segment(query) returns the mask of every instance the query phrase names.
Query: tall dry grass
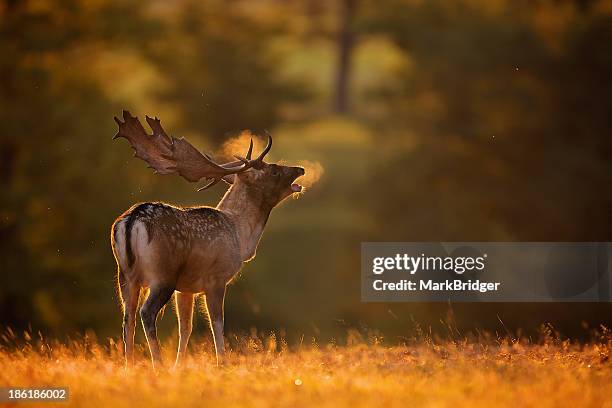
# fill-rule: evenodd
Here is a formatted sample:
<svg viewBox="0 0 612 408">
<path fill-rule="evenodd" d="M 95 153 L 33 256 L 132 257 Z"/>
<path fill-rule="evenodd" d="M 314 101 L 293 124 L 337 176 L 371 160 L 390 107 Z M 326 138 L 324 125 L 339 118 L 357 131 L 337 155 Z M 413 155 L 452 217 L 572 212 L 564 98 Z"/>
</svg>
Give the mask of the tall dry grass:
<svg viewBox="0 0 612 408">
<path fill-rule="evenodd" d="M 387 346 L 377 336 L 365 337 L 356 332 L 350 332 L 345 346 L 304 342 L 291 346 L 275 335 L 260 336 L 256 334 L 229 339 L 232 346 L 226 367 L 215 367 L 211 343 L 195 339 L 190 355 L 181 368 L 152 371 L 144 347 L 140 346 L 137 366 L 128 370 L 124 369 L 120 342 L 110 339 L 98 342 L 91 333 L 61 341 L 6 330 L 1 337 L 0 358 L 0 385 L 25 387 L 66 386 L 70 388 L 70 403 L 44 403 L 44 406 L 121 407 L 251 406 L 256 407 L 281 406 L 353 407 L 412 406 L 474 406 L 593 407 L 612 406 L 612 363 L 610 359 L 612 336 L 604 327 L 586 344 L 561 339 L 545 326 L 541 338 L 536 341 L 486 335 L 441 341 L 421 333 L 400 346 Z M 166 361 L 172 361 L 175 344 L 169 341 L 163 348 Z"/>
</svg>

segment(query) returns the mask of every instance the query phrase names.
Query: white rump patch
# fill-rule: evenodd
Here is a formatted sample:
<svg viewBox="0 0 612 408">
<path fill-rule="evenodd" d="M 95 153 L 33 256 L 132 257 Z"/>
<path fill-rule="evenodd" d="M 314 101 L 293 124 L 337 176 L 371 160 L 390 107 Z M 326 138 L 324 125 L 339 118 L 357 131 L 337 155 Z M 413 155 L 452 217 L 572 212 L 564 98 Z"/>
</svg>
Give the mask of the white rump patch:
<svg viewBox="0 0 612 408">
<path fill-rule="evenodd" d="M 146 227 L 144 223 L 140 221 L 136 221 L 133 225 L 131 233 L 131 242 L 134 255 L 138 259 L 147 258 L 150 256 L 149 241 L 148 235 Z"/>
<path fill-rule="evenodd" d="M 132 248 L 135 258 L 135 265 L 142 274 L 144 283 L 150 283 L 153 277 L 146 275 L 151 273 L 155 270 L 156 258 L 156 254 L 154 250 L 154 246 L 150 243 L 146 227 L 144 223 L 140 221 L 136 221 L 132 228 L 131 240 Z"/>
</svg>

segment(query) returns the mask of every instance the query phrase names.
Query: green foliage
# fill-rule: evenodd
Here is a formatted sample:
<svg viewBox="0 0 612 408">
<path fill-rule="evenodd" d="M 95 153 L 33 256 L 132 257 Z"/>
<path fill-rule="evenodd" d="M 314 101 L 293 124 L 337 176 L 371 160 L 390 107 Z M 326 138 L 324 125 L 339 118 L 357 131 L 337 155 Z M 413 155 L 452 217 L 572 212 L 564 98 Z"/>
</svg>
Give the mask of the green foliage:
<svg viewBox="0 0 612 408">
<path fill-rule="evenodd" d="M 413 61 L 411 69 L 399 73 L 399 85 L 376 90 L 373 97 L 386 103 L 389 108 L 380 121 L 380 128 L 400 137 L 406 136 L 396 130 L 399 122 L 416 133 L 411 151 L 394 151 L 372 179 L 395 179 L 398 185 L 386 194 L 387 200 L 374 202 L 373 212 L 384 214 L 382 221 L 393 219 L 383 230 L 399 239 L 405 230 L 413 240 L 605 240 L 610 234 L 600 221 L 610 217 L 602 187 L 610 182 L 609 174 L 611 143 L 605 135 L 611 127 L 605 112 L 611 104 L 611 81 L 607 74 L 612 66 L 605 39 L 612 35 L 609 14 L 600 14 L 596 8 L 577 11 L 570 2 L 557 6 L 535 3 L 529 6 L 518 2 L 499 3 L 488 8 L 485 2 L 461 2 L 452 4 L 442 1 L 414 2 L 394 1 L 363 18 L 365 32 L 387 34 Z M 545 34 L 550 19 L 561 18 L 560 6 L 569 7 L 571 18 L 557 30 L 553 44 Z M 404 197 L 410 197 L 413 211 L 426 216 L 413 220 L 405 217 Z M 410 182 L 398 179 L 400 173 Z M 405 165 L 407 154 L 411 165 Z"/>
<path fill-rule="evenodd" d="M 181 107 L 178 121 L 183 129 L 196 131 L 217 142 L 221 142 L 228 136 L 247 129 L 260 133 L 279 122 L 281 105 L 302 100 L 307 96 L 304 86 L 296 81 L 289 83 L 278 76 L 281 56 L 271 50 L 270 46 L 279 27 L 262 25 L 248 17 L 248 11 L 224 2 L 201 2 L 196 0 L 187 2 L 168 26 L 164 39 L 150 48 L 149 53 L 169 83 L 157 91 L 157 95 L 167 102 Z"/>
</svg>

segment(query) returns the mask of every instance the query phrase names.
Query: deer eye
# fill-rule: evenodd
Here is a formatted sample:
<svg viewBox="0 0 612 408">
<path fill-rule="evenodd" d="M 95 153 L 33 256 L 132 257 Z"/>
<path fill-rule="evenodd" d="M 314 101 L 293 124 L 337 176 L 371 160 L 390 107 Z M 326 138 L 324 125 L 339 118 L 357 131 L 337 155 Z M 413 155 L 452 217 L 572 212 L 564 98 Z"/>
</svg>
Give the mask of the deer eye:
<svg viewBox="0 0 612 408">
<path fill-rule="evenodd" d="M 271 175 L 276 177 L 277 176 L 280 174 L 279 170 L 275 167 L 274 166 L 271 170 Z"/>
</svg>

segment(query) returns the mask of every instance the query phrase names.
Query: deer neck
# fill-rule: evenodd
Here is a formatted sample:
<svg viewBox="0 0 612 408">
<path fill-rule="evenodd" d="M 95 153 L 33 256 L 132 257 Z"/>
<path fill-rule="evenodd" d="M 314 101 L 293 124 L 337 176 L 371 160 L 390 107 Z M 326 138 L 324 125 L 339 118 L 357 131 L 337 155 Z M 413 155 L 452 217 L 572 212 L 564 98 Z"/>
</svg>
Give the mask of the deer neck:
<svg viewBox="0 0 612 408">
<path fill-rule="evenodd" d="M 240 247 L 240 258 L 244 262 L 254 258 L 258 244 L 271 211 L 273 207 L 266 202 L 263 191 L 240 182 L 237 182 L 232 185 L 218 204 L 217 209 L 229 216 L 235 226 Z"/>
</svg>

